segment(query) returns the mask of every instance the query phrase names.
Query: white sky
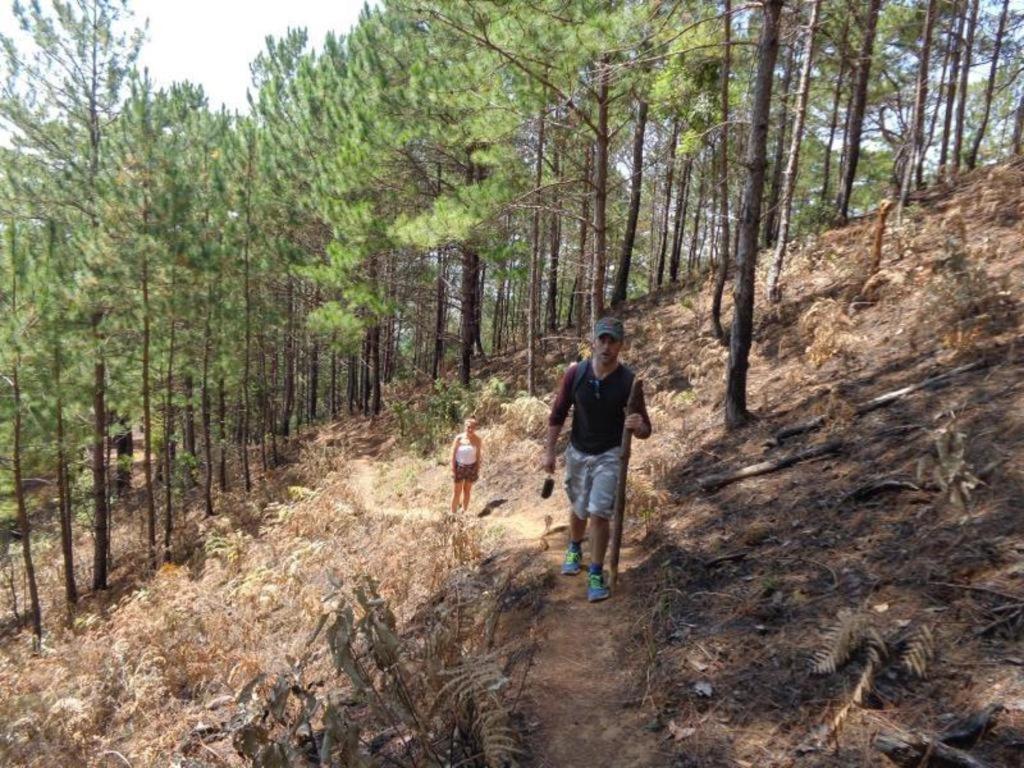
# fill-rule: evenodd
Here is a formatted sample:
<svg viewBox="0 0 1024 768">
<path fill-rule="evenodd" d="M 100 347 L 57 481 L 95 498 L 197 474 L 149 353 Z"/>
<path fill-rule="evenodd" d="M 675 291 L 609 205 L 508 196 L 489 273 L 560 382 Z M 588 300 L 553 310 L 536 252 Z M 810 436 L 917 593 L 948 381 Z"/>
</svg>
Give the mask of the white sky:
<svg viewBox="0 0 1024 768">
<path fill-rule="evenodd" d="M 312 46 L 319 48 L 327 31 L 346 35 L 358 18 L 363 0 L 128 0 L 138 26 L 149 18 L 148 38 L 142 49 L 139 66 L 148 67 L 154 83 L 160 87 L 186 79 L 204 86 L 212 110 L 225 103 L 229 110 L 247 111 L 246 90 L 250 83 L 249 64 L 264 47 L 265 37 L 270 34 L 281 38 L 289 27 L 306 27 Z M 6 31 L 15 28 L 10 0 L 0 0 L 0 27 Z M 49 0 L 43 0 L 43 8 L 49 7 Z"/>
<path fill-rule="evenodd" d="M 363 0 L 129 0 L 139 23 L 149 17 L 149 38 L 142 50 L 140 65 L 147 66 L 156 84 L 163 85 L 186 79 L 203 85 L 213 110 L 225 103 L 229 110 L 247 111 L 245 94 L 250 82 L 249 64 L 263 48 L 266 35 L 282 37 L 289 27 L 306 27 L 312 45 L 318 49 L 328 31 L 346 35 L 357 20 Z"/>
</svg>

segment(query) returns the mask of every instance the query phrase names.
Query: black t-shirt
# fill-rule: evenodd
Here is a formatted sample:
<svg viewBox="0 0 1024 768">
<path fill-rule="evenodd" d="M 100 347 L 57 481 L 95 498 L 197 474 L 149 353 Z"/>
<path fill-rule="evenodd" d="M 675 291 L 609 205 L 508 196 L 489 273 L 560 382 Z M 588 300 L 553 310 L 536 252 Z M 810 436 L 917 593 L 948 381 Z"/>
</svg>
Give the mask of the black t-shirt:
<svg viewBox="0 0 1024 768">
<path fill-rule="evenodd" d="M 589 360 L 570 366 L 564 377 L 549 418 L 549 425 L 563 425 L 571 406 L 575 410 L 571 432 L 571 443 L 577 450 L 589 455 L 598 455 L 621 445 L 625 419 L 625 412 L 634 376 L 631 370 L 621 364 L 603 379 L 598 379 Z M 582 380 L 575 387 L 578 364 L 586 366 Z M 649 427 L 650 421 L 645 406 L 641 401 L 639 412 Z"/>
</svg>

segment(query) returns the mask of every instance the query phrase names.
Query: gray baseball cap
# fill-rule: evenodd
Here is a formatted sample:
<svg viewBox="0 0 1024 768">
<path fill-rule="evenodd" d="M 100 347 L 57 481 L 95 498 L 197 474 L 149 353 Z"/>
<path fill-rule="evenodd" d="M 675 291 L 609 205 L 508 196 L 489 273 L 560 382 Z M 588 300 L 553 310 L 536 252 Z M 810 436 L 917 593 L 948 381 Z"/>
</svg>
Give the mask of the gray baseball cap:
<svg viewBox="0 0 1024 768">
<path fill-rule="evenodd" d="M 606 334 L 618 341 L 622 341 L 624 337 L 624 326 L 621 320 L 613 317 L 604 317 L 597 321 L 594 328 L 594 337 L 598 338 L 602 335 Z"/>
</svg>

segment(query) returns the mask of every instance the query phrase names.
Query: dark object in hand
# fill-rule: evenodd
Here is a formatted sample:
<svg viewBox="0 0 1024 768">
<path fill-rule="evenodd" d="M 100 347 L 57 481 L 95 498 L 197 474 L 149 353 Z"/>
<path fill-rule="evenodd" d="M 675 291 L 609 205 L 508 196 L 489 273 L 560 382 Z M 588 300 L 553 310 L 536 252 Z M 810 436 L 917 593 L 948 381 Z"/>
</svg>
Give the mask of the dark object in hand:
<svg viewBox="0 0 1024 768">
<path fill-rule="evenodd" d="M 541 494 L 541 498 L 545 499 L 549 498 L 552 494 L 554 489 L 554 479 L 551 475 L 545 479 L 542 487 Z"/>
</svg>

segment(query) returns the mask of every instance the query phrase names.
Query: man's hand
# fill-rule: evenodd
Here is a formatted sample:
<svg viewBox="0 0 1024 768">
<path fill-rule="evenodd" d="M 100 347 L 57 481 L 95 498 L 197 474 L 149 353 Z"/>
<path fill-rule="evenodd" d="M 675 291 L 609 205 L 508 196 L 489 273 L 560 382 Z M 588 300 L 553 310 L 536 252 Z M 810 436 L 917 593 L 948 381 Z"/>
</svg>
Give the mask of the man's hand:
<svg viewBox="0 0 1024 768">
<path fill-rule="evenodd" d="M 649 427 L 640 414 L 634 413 L 627 416 L 624 423 L 625 428 L 633 432 L 638 437 L 642 438 L 647 437 L 650 433 Z"/>
<path fill-rule="evenodd" d="M 553 474 L 555 470 L 556 457 L 553 451 L 545 450 L 541 460 L 541 469 L 549 474 Z"/>
</svg>

